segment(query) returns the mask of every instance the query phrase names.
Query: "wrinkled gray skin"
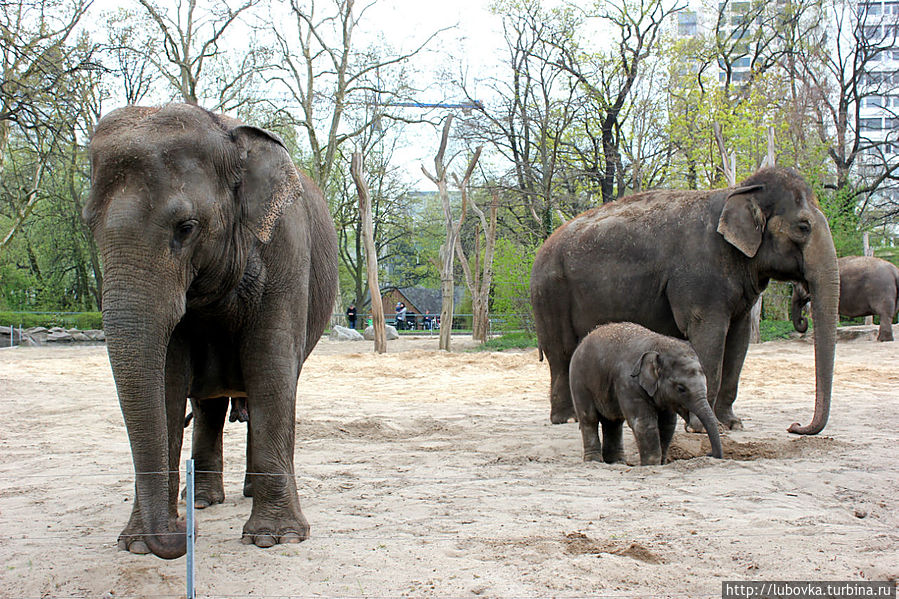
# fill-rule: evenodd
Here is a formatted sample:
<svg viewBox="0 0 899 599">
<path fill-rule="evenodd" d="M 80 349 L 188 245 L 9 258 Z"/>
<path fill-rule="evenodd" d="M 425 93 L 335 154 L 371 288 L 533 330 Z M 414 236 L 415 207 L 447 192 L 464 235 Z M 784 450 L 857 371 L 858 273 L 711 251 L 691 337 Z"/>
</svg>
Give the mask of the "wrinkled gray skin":
<svg viewBox="0 0 899 599">
<path fill-rule="evenodd" d="M 893 341 L 892 322 L 899 308 L 899 268 L 885 260 L 874 257 L 858 256 L 849 256 L 838 259 L 840 277 L 839 314 L 848 318 L 855 318 L 865 316 L 879 316 L 880 322 L 877 340 L 882 342 Z M 804 333 L 808 329 L 808 322 L 801 312 L 810 299 L 807 289 L 801 284 L 794 284 L 791 306 L 791 318 L 797 332 Z"/>
<path fill-rule="evenodd" d="M 336 236 L 323 196 L 311 180 L 297 172 L 281 140 L 273 134 L 193 106 L 176 104 L 161 108 L 125 107 L 102 118 L 91 140 L 92 190 L 83 214 L 100 247 L 105 271 L 102 305 L 108 353 L 131 446 L 136 478 L 136 497 L 131 518 L 119 537 L 119 546 L 139 554 L 149 551 L 166 559 L 185 554 L 185 528 L 177 513 L 178 472 L 187 397 L 191 399 L 194 417 L 193 454 L 198 472 L 222 470 L 222 429 L 230 398 L 246 398 L 249 415 L 245 493 L 253 496 L 252 512 L 243 529 L 243 540 L 263 547 L 306 539 L 310 528 L 300 509 L 294 476 L 296 386 L 301 366 L 317 342 L 329 318 L 336 289 Z M 223 501 L 224 494 L 221 474 L 205 473 L 197 476 L 197 500 L 201 506 Z"/>
<path fill-rule="evenodd" d="M 706 379 L 695 352 L 687 342 L 658 334 L 634 323 L 612 323 L 598 327 L 581 342 L 571 358 L 569 374 L 572 398 L 583 439 L 585 461 L 623 462 L 622 430 L 625 419 L 631 428 L 637 442 L 642 465 L 664 464 L 674 432 L 678 413 L 686 419 L 693 413 L 708 431 L 713 457 L 722 458 L 722 450 L 716 418 L 707 400 Z M 602 442 L 597 433 L 602 424 Z"/>
<path fill-rule="evenodd" d="M 732 408 L 749 341 L 751 308 L 770 279 L 805 282 L 811 290 L 815 321 L 821 325 L 816 338 L 816 400 L 813 421 L 804 427 L 795 422 L 788 430 L 801 434 L 816 434 L 827 424 L 831 395 L 839 286 L 836 257 L 828 225 L 808 185 L 791 169 L 763 168 L 736 188 L 707 191 L 649 191 L 594 208 L 560 226 L 540 248 L 532 268 L 531 297 L 540 351 L 549 361 L 551 376 L 551 422 L 560 423 L 575 417 L 569 387 L 569 361 L 580 340 L 600 323 L 632 321 L 661 334 L 689 340 L 707 377 L 708 398 L 720 422 L 731 429 L 742 427 Z M 691 428 L 701 431 L 701 423 L 691 418 Z"/>
</svg>

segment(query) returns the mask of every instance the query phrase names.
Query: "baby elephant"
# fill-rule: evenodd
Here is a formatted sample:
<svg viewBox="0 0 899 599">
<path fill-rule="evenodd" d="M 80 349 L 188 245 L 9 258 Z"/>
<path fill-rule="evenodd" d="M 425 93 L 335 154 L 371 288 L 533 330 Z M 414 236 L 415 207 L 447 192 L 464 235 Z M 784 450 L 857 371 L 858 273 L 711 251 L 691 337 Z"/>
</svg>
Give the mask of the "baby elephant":
<svg viewBox="0 0 899 599">
<path fill-rule="evenodd" d="M 570 362 L 570 388 L 583 439 L 585 461 L 623 462 L 622 430 L 625 419 L 632 429 L 638 445 L 642 465 L 664 464 L 674 432 L 678 414 L 688 419 L 688 413 L 696 414 L 708 432 L 714 458 L 722 458 L 722 450 L 716 418 L 707 400 L 706 379 L 696 354 L 687 342 L 658 334 L 634 323 L 613 323 L 596 327 L 578 346 Z M 601 443 L 597 431 L 601 422 L 603 439 Z"/>
</svg>

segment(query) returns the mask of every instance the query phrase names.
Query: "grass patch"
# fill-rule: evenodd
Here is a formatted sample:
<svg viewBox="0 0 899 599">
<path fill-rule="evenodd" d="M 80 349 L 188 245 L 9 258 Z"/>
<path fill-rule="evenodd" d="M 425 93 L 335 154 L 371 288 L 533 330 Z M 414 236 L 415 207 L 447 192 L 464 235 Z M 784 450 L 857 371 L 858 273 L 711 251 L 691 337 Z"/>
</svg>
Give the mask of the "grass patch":
<svg viewBox="0 0 899 599">
<path fill-rule="evenodd" d="M 795 330 L 791 321 L 767 320 L 760 321 L 760 337 L 762 342 L 765 342 L 778 339 L 789 339 Z M 810 322 L 809 329 L 814 328 Z"/>
<path fill-rule="evenodd" d="M 508 333 L 501 336 L 490 339 L 483 345 L 476 349 L 476 351 L 500 351 L 510 349 L 527 349 L 537 347 L 537 339 L 536 334 L 522 331 L 518 332 Z"/>
</svg>

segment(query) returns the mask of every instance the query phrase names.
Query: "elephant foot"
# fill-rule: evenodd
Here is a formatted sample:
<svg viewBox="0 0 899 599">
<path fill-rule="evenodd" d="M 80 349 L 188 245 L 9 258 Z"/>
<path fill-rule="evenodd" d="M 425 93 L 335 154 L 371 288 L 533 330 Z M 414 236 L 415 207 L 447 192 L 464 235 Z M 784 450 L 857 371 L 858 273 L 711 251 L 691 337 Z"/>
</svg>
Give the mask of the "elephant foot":
<svg viewBox="0 0 899 599">
<path fill-rule="evenodd" d="M 229 421 L 233 422 L 237 421 L 242 422 L 249 422 L 249 417 L 246 398 L 231 398 L 231 409 L 229 415 Z"/>
<path fill-rule="evenodd" d="M 742 420 L 736 417 L 731 410 L 729 416 L 717 416 L 719 423 L 719 433 L 728 430 L 734 430 L 736 431 L 743 430 Z M 685 422 L 684 428 L 685 432 L 692 433 L 706 433 L 705 427 L 701 423 L 698 418 L 691 414 L 689 422 Z"/>
<path fill-rule="evenodd" d="M 562 424 L 570 422 L 577 422 L 577 418 L 572 405 L 566 408 L 560 408 L 552 405 L 551 410 L 550 419 L 552 424 Z"/>
<path fill-rule="evenodd" d="M 245 524 L 240 542 L 248 545 L 253 544 L 262 548 L 267 548 L 279 544 L 286 544 L 299 543 L 307 539 L 310 533 L 310 526 L 301 513 L 299 517 L 290 521 L 278 521 L 259 518 L 251 516 L 249 521 Z"/>
<path fill-rule="evenodd" d="M 742 420 L 735 415 L 731 407 L 728 407 L 721 410 L 716 410 L 716 416 L 720 424 L 724 426 L 725 429 L 738 431 L 743 429 Z"/>
<path fill-rule="evenodd" d="M 135 510 L 132 514 L 128 524 L 119 535 L 117 542 L 117 549 L 139 555 L 144 555 L 153 553 L 146 540 L 146 535 L 149 534 L 144 531 L 139 514 Z M 174 518 L 170 518 L 169 523 L 169 528 L 170 534 L 183 536 L 186 529 L 186 522 L 182 519 Z"/>
<path fill-rule="evenodd" d="M 142 538 L 138 537 L 121 535 L 118 539 L 118 549 L 140 555 L 150 554 L 150 550 Z"/>
<path fill-rule="evenodd" d="M 583 458 L 583 462 L 592 462 L 590 461 L 600 462 L 604 461 L 603 457 L 601 452 L 585 452 Z"/>
<path fill-rule="evenodd" d="M 223 503 L 225 498 L 222 479 L 218 478 L 213 480 L 204 480 L 198 477 L 194 495 L 194 504 L 196 509 L 204 509 L 212 505 Z M 186 498 L 186 486 L 181 491 L 181 499 Z"/>
<path fill-rule="evenodd" d="M 894 341 L 894 339 L 892 333 L 882 333 L 882 332 L 878 335 L 877 340 L 879 342 L 890 342 Z"/>
</svg>

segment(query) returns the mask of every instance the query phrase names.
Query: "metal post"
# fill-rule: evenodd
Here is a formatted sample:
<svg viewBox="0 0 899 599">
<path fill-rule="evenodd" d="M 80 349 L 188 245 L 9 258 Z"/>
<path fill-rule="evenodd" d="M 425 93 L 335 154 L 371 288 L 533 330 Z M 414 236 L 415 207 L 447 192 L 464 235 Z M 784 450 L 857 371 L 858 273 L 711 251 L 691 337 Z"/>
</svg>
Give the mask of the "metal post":
<svg viewBox="0 0 899 599">
<path fill-rule="evenodd" d="M 194 586 L 195 570 L 194 556 L 195 544 L 195 530 L 194 513 L 195 501 L 194 497 L 195 485 L 195 479 L 194 460 L 189 458 L 186 462 L 186 563 L 187 599 L 195 599 L 196 595 Z"/>
</svg>

